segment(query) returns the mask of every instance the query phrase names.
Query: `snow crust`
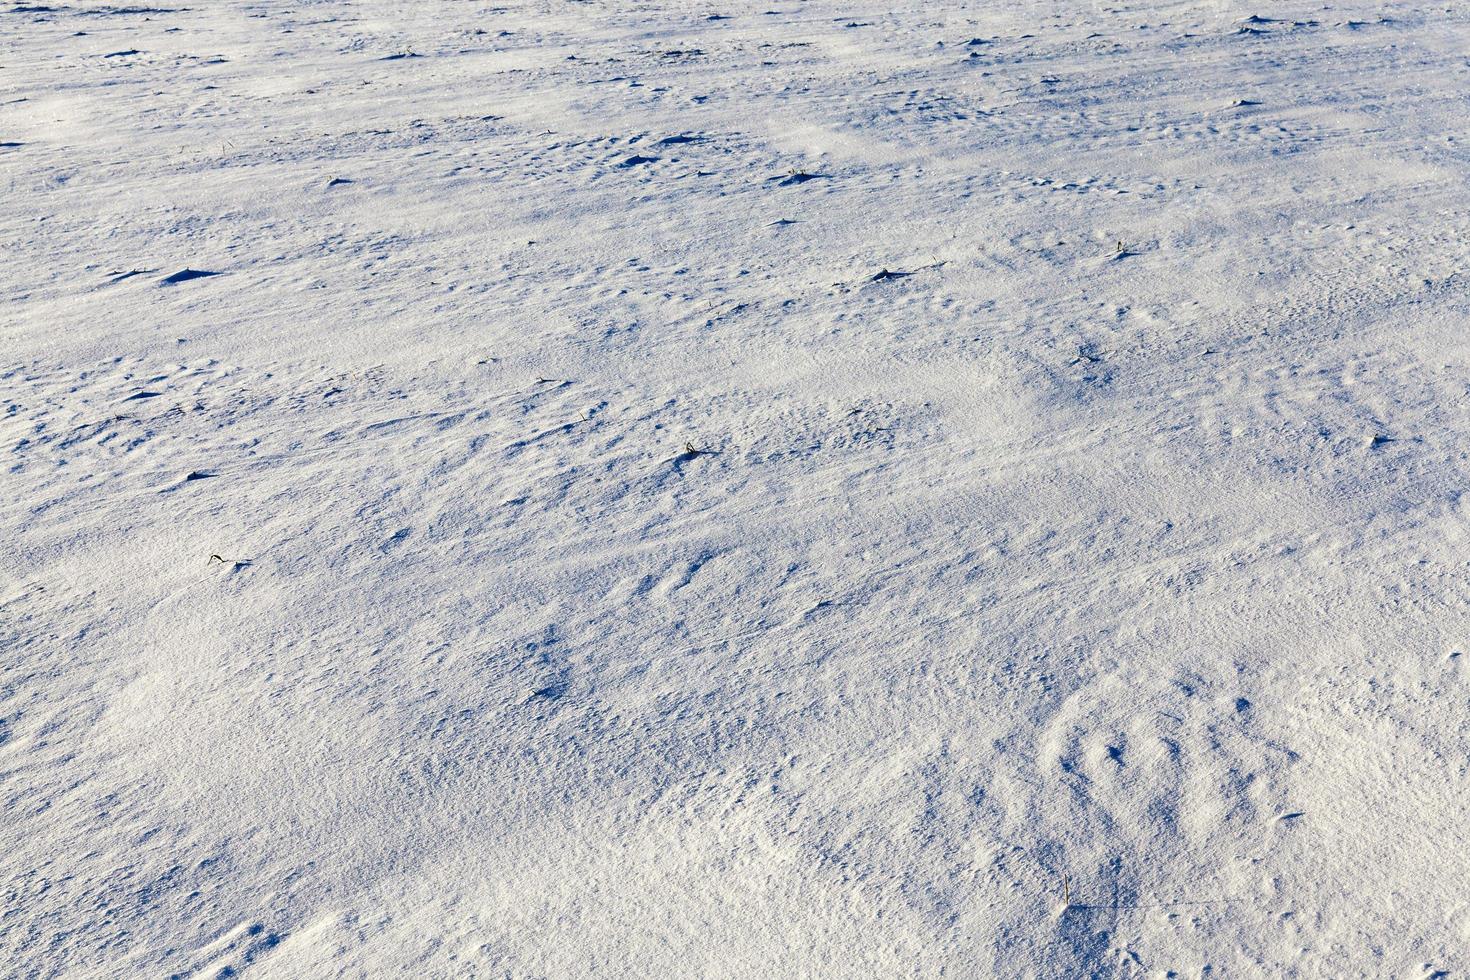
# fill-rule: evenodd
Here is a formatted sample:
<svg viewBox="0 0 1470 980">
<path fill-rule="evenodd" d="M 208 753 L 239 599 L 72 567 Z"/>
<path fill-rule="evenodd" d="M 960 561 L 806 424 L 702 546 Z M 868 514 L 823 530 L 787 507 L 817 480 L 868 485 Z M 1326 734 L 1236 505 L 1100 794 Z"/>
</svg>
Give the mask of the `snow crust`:
<svg viewBox="0 0 1470 980">
<path fill-rule="evenodd" d="M 1468 631 L 1470 12 L 1449 4 L 819 0 L 713 5 L 682 0 L 166 0 L 158 7 L 63 0 L 0 7 L 0 976 L 13 977 L 1433 977 L 1470 971 Z"/>
</svg>

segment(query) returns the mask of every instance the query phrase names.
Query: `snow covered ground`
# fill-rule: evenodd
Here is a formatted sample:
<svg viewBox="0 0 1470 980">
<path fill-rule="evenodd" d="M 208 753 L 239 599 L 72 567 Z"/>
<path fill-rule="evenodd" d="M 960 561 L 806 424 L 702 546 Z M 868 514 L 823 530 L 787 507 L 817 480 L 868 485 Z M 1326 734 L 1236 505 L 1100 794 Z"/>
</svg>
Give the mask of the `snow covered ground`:
<svg viewBox="0 0 1470 980">
<path fill-rule="evenodd" d="M 769 0 L 769 5 L 668 0 L 186 0 L 176 9 L 57 0 L 0 9 L 0 975 L 7 977 L 1431 977 L 1470 972 L 1470 290 L 1470 9 L 1441 3 Z"/>
</svg>

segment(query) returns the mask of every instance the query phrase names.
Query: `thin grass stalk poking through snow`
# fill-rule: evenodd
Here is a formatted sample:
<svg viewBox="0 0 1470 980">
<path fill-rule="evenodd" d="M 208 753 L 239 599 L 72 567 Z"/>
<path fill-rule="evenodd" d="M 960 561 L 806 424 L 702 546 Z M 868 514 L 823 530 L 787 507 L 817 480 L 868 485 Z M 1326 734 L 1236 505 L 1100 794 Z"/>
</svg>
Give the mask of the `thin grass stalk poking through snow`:
<svg viewBox="0 0 1470 980">
<path fill-rule="evenodd" d="M 1072 904 L 1070 900 L 1070 884 L 1068 876 L 1064 870 L 1057 872 L 1061 880 L 1062 892 L 1062 897 L 1060 905 L 1056 909 L 1053 915 L 1057 918 L 1061 918 L 1070 908 Z"/>
</svg>

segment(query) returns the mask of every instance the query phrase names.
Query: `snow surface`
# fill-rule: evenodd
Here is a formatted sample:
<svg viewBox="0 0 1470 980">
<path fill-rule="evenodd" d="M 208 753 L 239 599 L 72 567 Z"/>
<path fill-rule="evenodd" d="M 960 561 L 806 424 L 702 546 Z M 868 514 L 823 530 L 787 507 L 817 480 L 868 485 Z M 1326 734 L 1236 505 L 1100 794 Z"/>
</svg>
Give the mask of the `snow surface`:
<svg viewBox="0 0 1470 980">
<path fill-rule="evenodd" d="M 163 7 L 60 0 L 0 7 L 0 532 L 0 976 L 1119 977 L 1430 977 L 1470 972 L 1470 604 L 1470 292 L 1470 10 L 1440 3 L 802 1 L 714 5 L 686 0 L 161 0 Z"/>
</svg>

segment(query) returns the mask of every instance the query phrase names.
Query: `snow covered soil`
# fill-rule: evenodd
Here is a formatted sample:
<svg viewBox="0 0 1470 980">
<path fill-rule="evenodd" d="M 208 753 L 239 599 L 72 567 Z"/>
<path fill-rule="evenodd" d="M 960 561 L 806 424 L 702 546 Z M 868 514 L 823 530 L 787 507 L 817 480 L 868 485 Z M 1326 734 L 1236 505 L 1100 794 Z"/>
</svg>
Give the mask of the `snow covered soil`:
<svg viewBox="0 0 1470 980">
<path fill-rule="evenodd" d="M 1470 10 L 1451 4 L 798 0 L 712 6 L 687 0 L 186 0 L 177 10 L 62 0 L 0 7 L 0 975 L 7 977 L 1431 977 L 1470 972 L 1470 604 L 1470 207 Z"/>
</svg>

